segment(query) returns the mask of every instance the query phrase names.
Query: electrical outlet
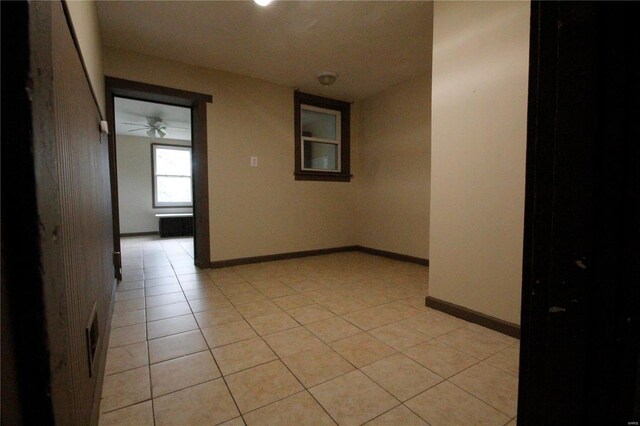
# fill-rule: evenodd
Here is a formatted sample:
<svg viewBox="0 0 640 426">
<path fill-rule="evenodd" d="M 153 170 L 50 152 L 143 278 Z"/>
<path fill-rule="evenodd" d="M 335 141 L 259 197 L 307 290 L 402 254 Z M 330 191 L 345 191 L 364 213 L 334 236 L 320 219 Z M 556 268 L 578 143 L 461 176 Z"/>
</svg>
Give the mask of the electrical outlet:
<svg viewBox="0 0 640 426">
<path fill-rule="evenodd" d="M 253 156 L 251 157 L 250 158 L 250 163 L 251 167 L 258 167 L 258 158 L 257 156 Z"/>
</svg>

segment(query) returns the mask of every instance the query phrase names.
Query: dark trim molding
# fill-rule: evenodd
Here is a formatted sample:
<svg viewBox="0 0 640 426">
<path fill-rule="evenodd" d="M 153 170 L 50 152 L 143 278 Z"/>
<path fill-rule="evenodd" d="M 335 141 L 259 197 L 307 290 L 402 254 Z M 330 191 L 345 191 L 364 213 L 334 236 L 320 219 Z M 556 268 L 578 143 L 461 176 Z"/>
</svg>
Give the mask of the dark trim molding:
<svg viewBox="0 0 640 426">
<path fill-rule="evenodd" d="M 159 235 L 159 232 L 157 231 L 151 231 L 149 232 L 142 232 L 126 233 L 122 233 L 121 232 L 120 237 L 127 237 L 144 236 Z"/>
<path fill-rule="evenodd" d="M 424 266 L 429 266 L 429 259 L 416 257 L 408 255 L 393 252 L 371 248 L 362 246 L 357 246 L 359 251 L 369 254 L 374 255 L 380 256 L 392 259 L 406 262 L 413 263 Z"/>
<path fill-rule="evenodd" d="M 187 91 L 117 78 L 105 76 L 107 114 L 110 134 L 109 138 L 114 234 L 114 251 L 120 252 L 119 235 L 117 168 L 116 158 L 114 97 L 119 97 L 191 108 L 192 132 L 191 146 L 192 150 L 194 241 L 195 257 L 194 261 L 195 265 L 201 268 L 210 268 L 210 244 L 209 211 L 207 136 L 207 129 L 206 104 L 214 100 L 211 95 Z"/>
<path fill-rule="evenodd" d="M 294 139 L 295 143 L 294 150 L 295 163 L 294 164 L 294 179 L 297 181 L 321 181 L 350 182 L 352 176 L 350 172 L 350 104 L 346 102 L 309 94 L 295 90 L 294 95 Z M 341 172 L 336 172 L 309 171 L 302 169 L 302 149 L 301 145 L 302 141 L 301 128 L 301 105 L 304 104 L 337 111 L 341 112 L 341 121 L 340 125 L 341 137 L 340 151 L 341 161 Z"/>
<path fill-rule="evenodd" d="M 421 258 L 370 248 L 357 245 L 347 246 L 323 249 L 282 253 L 269 255 L 241 258 L 232 259 L 217 261 L 212 261 L 210 267 L 213 268 L 218 268 L 248 264 L 274 261 L 297 258 L 345 252 L 354 251 L 360 251 L 368 254 L 386 257 L 391 259 L 413 263 L 425 266 L 429 266 L 429 260 Z"/>
<path fill-rule="evenodd" d="M 231 259 L 211 262 L 211 268 L 218 268 L 241 265 L 248 264 L 274 261 L 297 258 L 321 255 L 358 250 L 358 246 L 346 246 L 342 247 L 303 251 L 283 253 L 270 255 Z"/>
<path fill-rule="evenodd" d="M 520 326 L 473 310 L 428 296 L 425 298 L 425 306 L 438 310 L 459 318 L 485 327 L 510 336 L 519 339 L 520 337 Z"/>
</svg>

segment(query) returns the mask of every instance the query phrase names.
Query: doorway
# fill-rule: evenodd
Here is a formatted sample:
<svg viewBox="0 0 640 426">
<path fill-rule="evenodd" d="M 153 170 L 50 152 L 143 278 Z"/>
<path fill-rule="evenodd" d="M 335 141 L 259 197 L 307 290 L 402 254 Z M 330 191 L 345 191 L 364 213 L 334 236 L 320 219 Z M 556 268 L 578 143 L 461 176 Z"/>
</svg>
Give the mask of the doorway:
<svg viewBox="0 0 640 426">
<path fill-rule="evenodd" d="M 151 233 L 159 219 L 155 214 L 168 215 L 178 219 L 182 215 L 192 215 L 194 264 L 201 268 L 209 268 L 210 260 L 206 118 L 206 103 L 212 101 L 212 96 L 110 77 L 106 77 L 107 118 L 109 125 L 109 156 L 112 208 L 114 255 L 113 260 L 116 278 L 122 280 L 121 235 Z M 131 187 L 119 188 L 118 159 L 132 161 L 130 156 L 120 157 L 117 150 L 130 148 L 136 151 L 148 148 L 148 162 L 150 166 L 150 179 L 144 180 L 151 185 L 150 191 L 143 190 L 142 198 L 149 199 L 150 205 L 143 200 L 121 208 L 120 201 L 124 196 L 132 197 Z M 174 153 L 174 158 L 190 157 L 190 177 L 178 167 L 165 176 L 161 169 L 158 174 L 153 166 L 163 166 L 155 163 Z M 131 215 L 137 216 L 136 220 L 121 223 L 122 208 Z M 124 140 L 139 143 L 123 145 Z M 171 143 L 162 143 L 172 135 Z M 135 142 L 128 139 L 138 138 Z"/>
</svg>

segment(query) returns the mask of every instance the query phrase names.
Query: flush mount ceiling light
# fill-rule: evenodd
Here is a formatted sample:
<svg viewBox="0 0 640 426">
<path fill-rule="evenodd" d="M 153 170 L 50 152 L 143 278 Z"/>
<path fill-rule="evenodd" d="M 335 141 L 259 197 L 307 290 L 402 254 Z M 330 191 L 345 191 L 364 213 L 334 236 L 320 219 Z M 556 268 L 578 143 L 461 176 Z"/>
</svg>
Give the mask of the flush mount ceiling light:
<svg viewBox="0 0 640 426">
<path fill-rule="evenodd" d="M 269 5 L 272 1 L 273 0 L 254 0 L 255 3 L 259 5 L 264 7 Z"/>
<path fill-rule="evenodd" d="M 329 86 L 333 84 L 337 78 L 338 74 L 334 72 L 328 71 L 323 71 L 325 72 L 320 72 L 317 76 L 318 81 L 324 86 Z"/>
</svg>

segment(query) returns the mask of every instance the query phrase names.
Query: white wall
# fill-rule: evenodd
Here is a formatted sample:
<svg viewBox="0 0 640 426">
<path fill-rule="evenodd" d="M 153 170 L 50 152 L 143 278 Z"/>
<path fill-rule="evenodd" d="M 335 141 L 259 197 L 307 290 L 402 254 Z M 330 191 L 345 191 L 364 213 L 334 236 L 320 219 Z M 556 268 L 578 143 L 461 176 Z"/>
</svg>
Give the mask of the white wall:
<svg viewBox="0 0 640 426">
<path fill-rule="evenodd" d="M 524 204 L 530 2 L 434 2 L 432 124 L 432 165 L 431 188 L 430 271 L 429 295 L 519 325 L 520 314 Z"/>
<path fill-rule="evenodd" d="M 359 153 L 359 173 L 356 177 L 358 184 L 357 215 L 359 244 L 368 247 L 423 258 L 429 258 L 429 218 L 430 164 L 431 74 L 427 73 L 404 82 L 361 102 L 361 139 Z"/>
<path fill-rule="evenodd" d="M 294 181 L 293 89 L 261 80 L 105 47 L 104 67 L 106 75 L 153 84 L 211 94 L 214 102 L 207 106 L 207 121 L 211 247 L 211 260 L 220 260 L 344 246 L 357 244 L 355 216 L 356 183 Z M 352 111 L 352 156 L 357 156 L 358 130 L 358 109 L 356 104 Z M 259 167 L 250 167 L 250 156 L 258 156 Z M 352 174 L 359 174 L 354 160 Z"/>
<path fill-rule="evenodd" d="M 71 19 L 89 77 L 90 83 L 97 99 L 102 117 L 106 118 L 105 89 L 104 83 L 102 43 L 96 5 L 94 0 L 66 1 L 66 3 Z"/>
<path fill-rule="evenodd" d="M 167 139 L 152 139 L 147 137 L 116 135 L 118 190 L 120 226 L 120 233 L 158 232 L 158 220 L 154 215 L 158 213 L 192 212 L 192 208 L 163 208 L 157 209 L 153 208 L 151 153 L 151 143 L 163 143 L 177 145 L 190 146 L 190 141 Z"/>
</svg>

